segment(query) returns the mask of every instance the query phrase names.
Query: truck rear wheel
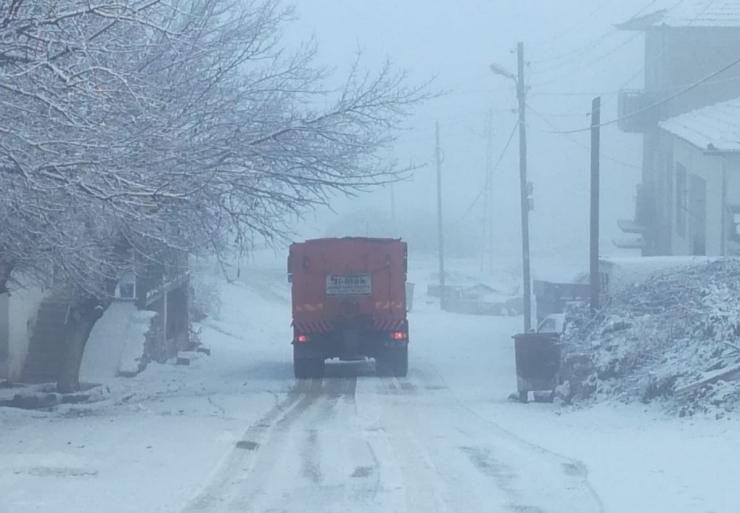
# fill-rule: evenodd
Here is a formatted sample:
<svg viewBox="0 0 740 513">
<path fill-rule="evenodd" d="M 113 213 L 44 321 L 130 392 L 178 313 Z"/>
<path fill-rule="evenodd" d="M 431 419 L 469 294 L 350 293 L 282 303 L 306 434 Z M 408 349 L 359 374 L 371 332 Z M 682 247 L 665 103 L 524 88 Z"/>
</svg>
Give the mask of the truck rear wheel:
<svg viewBox="0 0 740 513">
<path fill-rule="evenodd" d="M 383 355 L 376 358 L 376 372 L 381 376 L 385 376 L 406 377 L 408 373 L 408 346 L 401 347 L 391 348 Z"/>
<path fill-rule="evenodd" d="M 406 345 L 393 351 L 393 355 L 391 364 L 392 366 L 393 372 L 396 377 L 406 377 L 408 373 L 408 346 Z"/>
<path fill-rule="evenodd" d="M 325 362 L 323 358 L 296 358 L 294 355 L 294 375 L 296 379 L 310 379 L 323 377 Z"/>
</svg>

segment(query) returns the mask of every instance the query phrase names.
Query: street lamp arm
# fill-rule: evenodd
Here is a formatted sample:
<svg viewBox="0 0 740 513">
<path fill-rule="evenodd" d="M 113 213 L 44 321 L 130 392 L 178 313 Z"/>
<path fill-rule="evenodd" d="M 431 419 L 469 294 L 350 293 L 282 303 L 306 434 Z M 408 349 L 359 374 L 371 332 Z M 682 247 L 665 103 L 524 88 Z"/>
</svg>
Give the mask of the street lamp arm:
<svg viewBox="0 0 740 513">
<path fill-rule="evenodd" d="M 498 64 L 492 63 L 490 66 L 490 70 L 495 74 L 512 80 L 518 84 L 517 77 Z"/>
</svg>

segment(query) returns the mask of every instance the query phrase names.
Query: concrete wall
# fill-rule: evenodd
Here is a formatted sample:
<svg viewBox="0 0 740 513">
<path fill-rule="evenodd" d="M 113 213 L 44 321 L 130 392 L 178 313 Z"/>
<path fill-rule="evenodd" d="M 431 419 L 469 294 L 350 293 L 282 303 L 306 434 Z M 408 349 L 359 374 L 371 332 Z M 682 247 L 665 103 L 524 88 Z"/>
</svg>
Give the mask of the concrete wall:
<svg viewBox="0 0 740 513">
<path fill-rule="evenodd" d="M 11 288 L 10 294 L 0 295 L 0 377 L 14 381 L 20 378 L 27 353 L 32 328 L 40 304 L 47 294 L 39 288 L 31 288 L 25 289 Z M 5 347 L 7 355 L 3 361 L 3 347 Z"/>
<path fill-rule="evenodd" d="M 9 295 L 7 294 L 0 294 L 0 379 L 8 377 L 8 362 L 10 354 L 9 328 L 8 309 Z"/>
</svg>

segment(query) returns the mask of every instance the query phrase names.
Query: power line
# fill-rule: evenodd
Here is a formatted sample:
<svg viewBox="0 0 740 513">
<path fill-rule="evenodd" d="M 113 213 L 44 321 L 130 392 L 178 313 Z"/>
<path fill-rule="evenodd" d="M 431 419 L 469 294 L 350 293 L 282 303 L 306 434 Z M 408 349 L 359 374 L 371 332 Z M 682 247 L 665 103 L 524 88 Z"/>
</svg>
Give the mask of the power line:
<svg viewBox="0 0 740 513">
<path fill-rule="evenodd" d="M 739 58 L 726 65 L 676 93 L 647 107 L 638 110 L 630 114 L 600 124 L 599 127 L 609 126 L 619 122 L 645 113 L 653 109 L 669 102 L 683 94 L 692 90 L 740 63 L 740 58 Z M 591 127 L 565 131 L 556 131 L 552 132 L 546 131 L 549 133 L 554 133 L 569 134 L 590 131 Z"/>
<path fill-rule="evenodd" d="M 679 29 L 677 34 L 680 35 L 693 26 L 693 25 L 707 10 L 715 4 L 717 0 L 709 0 L 704 6 L 686 25 Z M 643 64 L 627 81 L 623 83 L 621 89 L 623 88 L 638 76 L 645 70 L 645 64 Z M 656 57 L 658 59 L 662 58 L 665 54 L 669 47 L 668 45 L 664 45 L 664 46 Z M 602 104 L 602 110 L 605 103 L 611 102 L 619 93 L 609 95 Z M 666 12 L 669 13 L 677 8 L 687 0 L 681 0 Z"/>
<path fill-rule="evenodd" d="M 508 139 L 496 163 L 487 175 L 486 177 L 486 181 L 492 178 L 493 174 L 498 168 L 506 154 L 517 131 L 519 124 L 517 120 Z M 487 189 L 484 186 L 479 192 L 479 193 L 462 215 L 458 218 L 455 224 L 459 224 L 472 210 L 480 200 Z"/>
<path fill-rule="evenodd" d="M 499 88 L 484 88 L 480 89 L 460 90 L 455 90 L 444 93 L 440 97 L 454 96 L 459 95 L 484 94 L 499 92 L 507 92 L 512 89 L 509 87 L 503 87 Z"/>
<path fill-rule="evenodd" d="M 639 37 L 642 34 L 638 32 L 634 34 L 616 46 L 600 56 L 573 70 L 568 74 L 536 84 L 532 87 L 537 87 L 562 81 L 570 78 L 588 69 L 597 64 L 601 63 L 606 58 L 620 50 Z M 545 73 L 560 68 L 560 66 L 553 67 L 544 70 L 540 73 Z"/>
<path fill-rule="evenodd" d="M 414 120 L 453 120 L 453 119 L 458 120 L 463 118 L 468 119 L 480 116 L 480 108 L 475 110 L 467 111 L 459 111 L 453 114 L 438 116 L 429 115 L 415 116 Z M 508 108 L 490 109 L 491 112 L 496 113 L 510 113 L 515 111 L 517 107 L 513 106 Z"/>
<path fill-rule="evenodd" d="M 602 150 L 601 157 L 605 159 L 629 168 L 640 170 L 642 169 L 640 166 L 626 162 L 606 154 Z M 539 118 L 549 126 L 555 130 L 559 130 L 559 128 L 549 120 L 541 113 L 534 109 L 529 105 L 526 106 Z M 558 135 L 562 135 L 572 143 L 581 148 L 590 151 L 590 149 L 587 145 L 583 144 L 566 134 L 558 132 Z M 546 133 L 551 133 L 553 132 L 542 131 Z"/>
<path fill-rule="evenodd" d="M 565 35 L 570 35 L 574 29 L 578 28 L 583 23 L 590 19 L 605 7 L 613 2 L 610 0 L 605 0 L 587 15 L 574 24 L 550 37 L 542 40 L 529 43 L 530 47 L 535 46 L 536 47 L 551 43 L 559 39 Z"/>
<path fill-rule="evenodd" d="M 629 38 L 600 56 L 584 65 L 577 68 L 570 73 L 566 75 L 536 84 L 536 86 L 546 85 L 562 81 L 572 77 L 592 67 L 633 41 L 643 34 L 638 31 Z M 712 6 L 718 0 L 710 0 L 695 17 L 690 23 L 690 25 Z M 560 68 L 564 65 L 558 65 L 533 73 L 538 75 L 547 73 Z M 687 0 L 680 0 L 666 10 L 665 14 L 672 12 Z M 658 1 L 654 0 L 629 19 L 634 19 Z M 627 82 L 628 83 L 634 79 L 638 74 L 644 70 L 644 66 L 634 74 Z M 608 33 L 617 32 L 620 29 L 614 28 Z M 681 28 L 681 31 L 686 30 L 689 26 Z M 610 101 L 613 97 L 609 97 L 606 101 Z"/>
<path fill-rule="evenodd" d="M 618 90 L 604 91 L 592 91 L 570 92 L 543 91 L 531 93 L 529 97 L 545 96 L 568 97 L 589 97 L 617 95 L 624 90 L 619 88 Z M 680 85 L 655 89 L 651 89 L 652 92 L 661 93 L 668 93 L 680 90 L 692 84 L 682 84 Z M 740 76 L 735 76 L 712 81 L 707 81 L 706 84 L 709 85 L 726 83 L 740 80 Z M 603 102 L 602 104 L 602 111 L 603 109 Z"/>
<path fill-rule="evenodd" d="M 559 61 L 567 57 L 583 53 L 586 49 L 592 49 L 600 44 L 612 35 L 619 33 L 619 29 L 615 27 L 600 36 L 574 49 L 554 57 L 546 59 L 531 61 L 532 64 L 539 64 Z M 652 0 L 636 13 L 632 15 L 630 19 L 635 18 L 643 13 L 657 2 L 659 0 Z M 672 7 L 669 11 L 674 9 L 686 0 L 680 0 L 678 4 Z"/>
</svg>

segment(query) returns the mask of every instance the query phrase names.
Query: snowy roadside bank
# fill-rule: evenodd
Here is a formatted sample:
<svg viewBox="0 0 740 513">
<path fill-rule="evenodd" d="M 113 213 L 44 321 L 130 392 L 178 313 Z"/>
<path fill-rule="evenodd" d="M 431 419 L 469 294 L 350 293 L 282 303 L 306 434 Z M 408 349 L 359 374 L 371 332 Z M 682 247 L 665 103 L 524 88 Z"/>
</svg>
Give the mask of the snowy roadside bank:
<svg viewBox="0 0 740 513">
<path fill-rule="evenodd" d="M 274 398 L 267 393 L 251 392 L 247 396 L 171 400 L 161 403 L 142 403 L 112 410 L 101 410 L 87 417 L 32 413 L 8 415 L 6 411 L 0 417 L 3 435 L 0 439 L 0 493 L 3 498 L 0 512 L 45 512 L 72 513 L 103 510 L 111 513 L 139 511 L 167 511 L 191 495 L 207 478 L 210 469 L 214 468 L 240 437 L 246 424 L 253 422 L 274 404 Z M 227 417 L 218 405 L 231 406 Z M 239 402 L 244 406 L 237 413 L 234 408 Z"/>
<path fill-rule="evenodd" d="M 438 375 L 440 380 L 462 404 L 491 423 L 540 448 L 582 462 L 587 469 L 589 481 L 601 499 L 606 513 L 621 513 L 627 511 L 659 513 L 734 513 L 737 509 L 737 497 L 726 490 L 734 490 L 736 461 L 740 453 L 740 416 L 732 415 L 720 420 L 700 414 L 690 418 L 682 418 L 666 413 L 664 405 L 658 402 L 646 405 L 639 403 L 625 405 L 616 400 L 582 407 L 562 407 L 557 405 L 537 403 L 522 404 L 509 402 L 506 397 L 516 388 L 512 335 L 521 329 L 521 318 L 486 318 L 439 313 L 436 306 L 419 302 L 422 306 L 410 316 L 415 335 L 412 361 L 417 360 L 417 367 Z"/>
<path fill-rule="evenodd" d="M 53 412 L 0 408 L 0 497 L 0 512 L 74 513 L 103 510 L 107 513 L 126 513 L 138 511 L 176 512 L 206 483 L 210 475 L 243 435 L 244 431 L 277 403 L 288 388 L 282 384 L 292 371 L 286 344 L 264 345 L 259 320 L 251 323 L 246 319 L 271 319 L 253 310 L 244 315 L 246 304 L 263 304 L 239 285 L 224 286 L 224 316 L 217 329 L 202 325 L 202 338 L 212 349 L 212 355 L 197 359 L 189 366 L 150 364 L 144 373 L 132 378 L 98 376 L 108 392 L 102 401 L 93 404 L 57 406 Z M 286 363 L 277 368 L 275 361 Z"/>
<path fill-rule="evenodd" d="M 740 399 L 740 347 L 736 342 L 740 333 L 740 292 L 737 285 L 740 274 L 740 262 L 730 259 L 655 272 L 645 281 L 613 295 L 599 316 L 595 318 L 577 309 L 570 317 L 572 328 L 565 338 L 566 357 L 562 377 L 568 381 L 570 393 L 565 399 L 580 402 L 624 401 L 655 402 L 680 417 L 705 414 L 723 418 L 736 412 Z"/>
<path fill-rule="evenodd" d="M 288 395 L 293 386 L 290 343 L 289 307 L 285 299 L 286 284 L 274 267 L 266 274 L 221 285 L 222 315 L 203 323 L 203 339 L 214 351 L 185 367 L 154 364 L 136 378 L 109 380 L 110 400 L 88 407 L 71 406 L 56 413 L 0 409 L 0 491 L 2 512 L 65 513 L 101 510 L 116 513 L 147 511 L 177 513 L 208 481 L 248 428 Z M 531 445 L 534 454 L 553 452 L 581 464 L 606 513 L 640 512 L 661 513 L 736 513 L 736 498 L 726 491 L 734 489 L 734 470 L 740 450 L 740 420 L 733 415 L 721 420 L 698 415 L 686 419 L 666 415 L 659 403 L 623 405 L 616 400 L 581 408 L 532 403 L 525 405 L 506 401 L 516 386 L 512 335 L 521 328 L 521 318 L 476 316 L 440 313 L 435 302 L 421 300 L 410 314 L 412 331 L 410 375 L 400 392 L 416 405 L 450 404 L 450 396 L 475 415 L 480 438 L 485 441 L 487 422 L 493 435 L 499 427 Z M 357 429 L 356 410 L 337 399 L 348 419 L 331 429 Z M 392 454 L 391 445 L 381 447 L 380 466 L 404 462 L 404 453 Z M 358 394 L 380 388 L 376 376 L 361 375 Z M 312 432 L 296 430 L 293 449 L 300 452 Z M 327 378 L 328 388 L 341 398 L 341 380 Z M 380 409 L 386 395 L 359 397 Z M 318 408 L 310 415 L 318 422 L 335 409 Z M 458 440 L 434 439 L 451 451 Z M 450 429 L 443 414 L 435 417 L 440 429 Z M 362 438 L 368 433 L 357 431 L 350 436 Z M 449 472 L 458 471 L 451 459 Z M 338 479 L 333 467 L 326 472 Z"/>
</svg>

